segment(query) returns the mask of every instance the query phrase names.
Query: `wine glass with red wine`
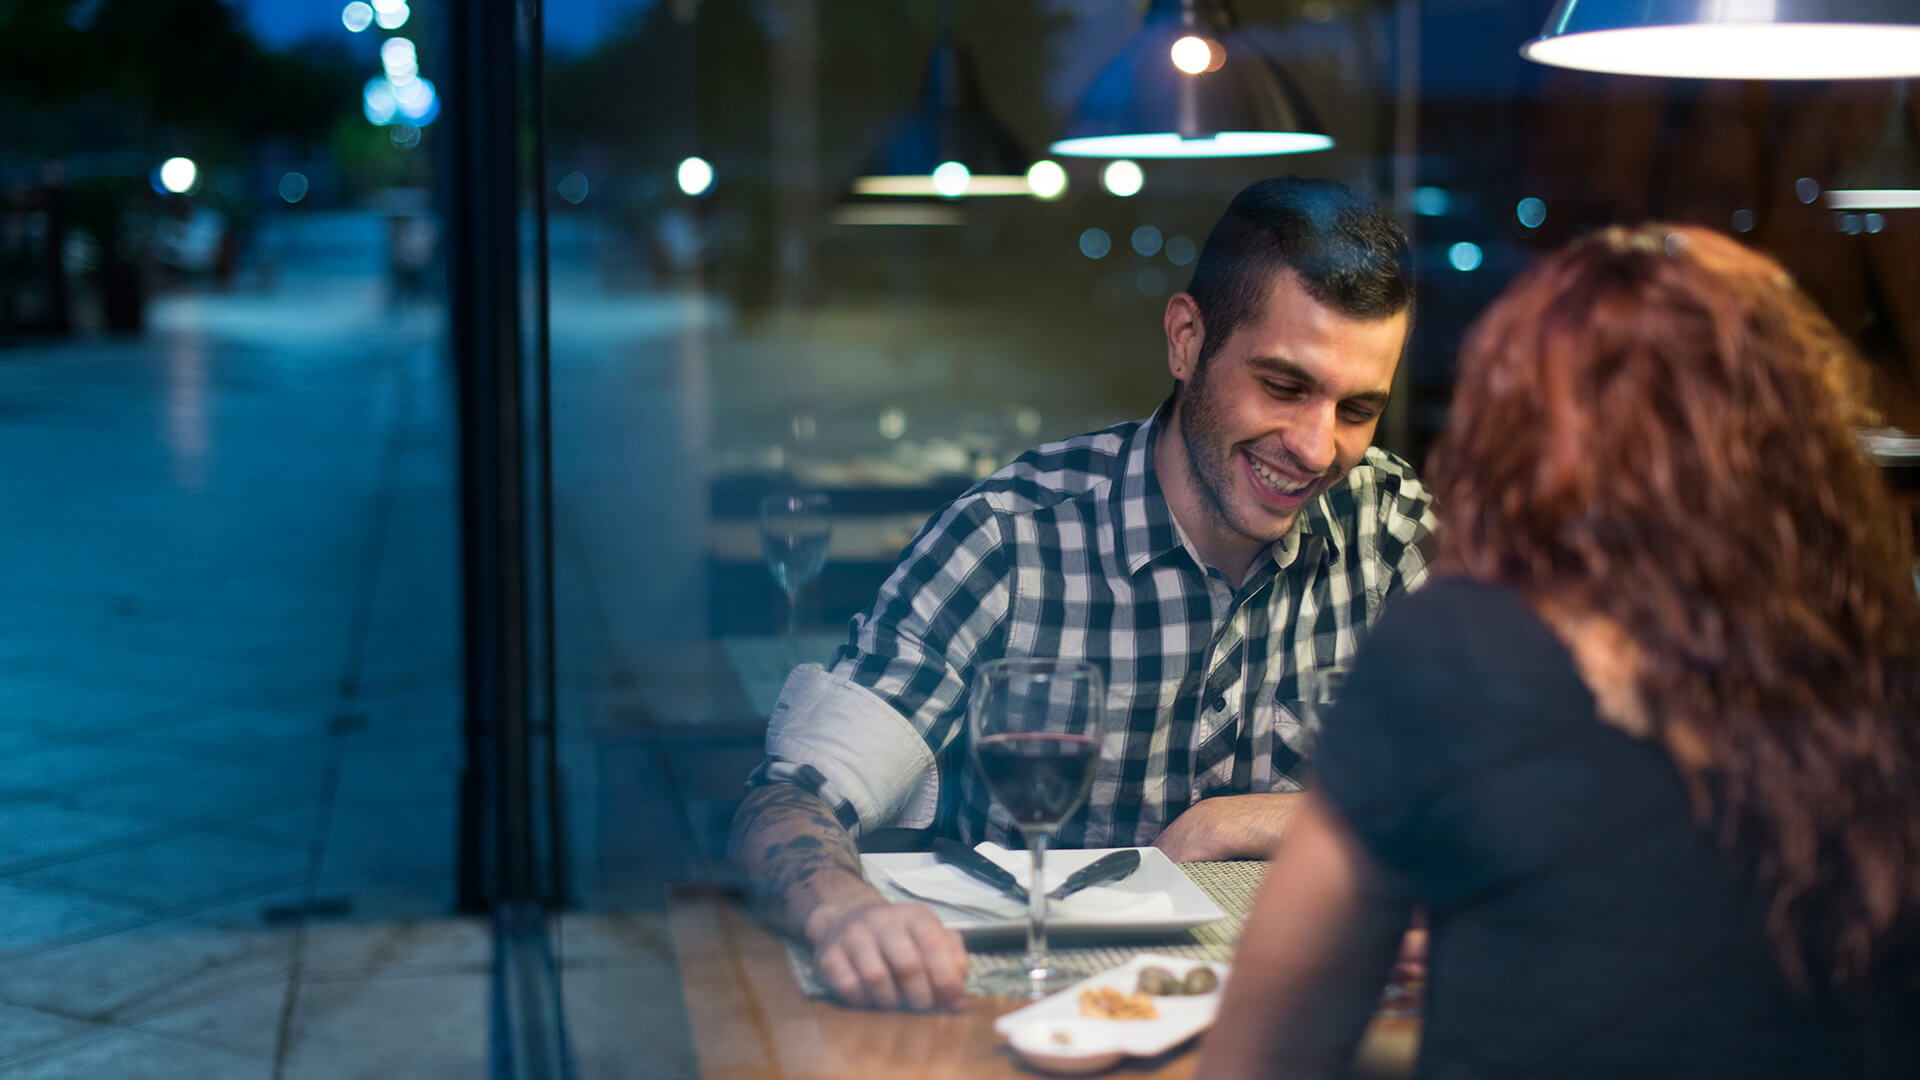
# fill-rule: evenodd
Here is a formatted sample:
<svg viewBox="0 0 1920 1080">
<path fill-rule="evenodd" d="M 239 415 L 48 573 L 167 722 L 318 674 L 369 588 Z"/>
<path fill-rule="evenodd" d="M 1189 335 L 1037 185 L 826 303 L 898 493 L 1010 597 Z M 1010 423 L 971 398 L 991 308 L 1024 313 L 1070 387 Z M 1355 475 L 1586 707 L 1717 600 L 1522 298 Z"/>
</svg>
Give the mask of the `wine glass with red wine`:
<svg viewBox="0 0 1920 1080">
<path fill-rule="evenodd" d="M 1049 961 L 1046 930 L 1047 905 L 1044 860 L 1048 838 L 1086 799 L 1100 757 L 1104 715 L 1104 682 L 1100 669 L 1081 661 L 1050 659 L 999 659 L 982 664 L 973 679 L 969 708 L 971 746 L 978 771 L 991 794 L 1026 839 L 1032 861 L 1027 949 L 1021 969 L 984 974 L 980 981 L 985 992 L 1036 999 L 1057 990 L 1085 974 L 1063 971 Z"/>
</svg>

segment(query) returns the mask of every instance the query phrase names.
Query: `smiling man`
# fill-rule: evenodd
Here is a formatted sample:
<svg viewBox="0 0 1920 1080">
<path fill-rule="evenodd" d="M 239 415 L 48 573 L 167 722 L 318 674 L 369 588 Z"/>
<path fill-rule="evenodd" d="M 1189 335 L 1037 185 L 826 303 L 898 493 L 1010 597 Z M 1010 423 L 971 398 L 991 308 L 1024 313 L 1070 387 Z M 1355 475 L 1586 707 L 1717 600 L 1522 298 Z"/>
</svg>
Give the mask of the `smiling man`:
<svg viewBox="0 0 1920 1080">
<path fill-rule="evenodd" d="M 1173 393 L 1152 417 L 1034 449 L 949 504 L 920 531 L 867 614 L 858 617 L 832 671 L 802 666 L 789 678 L 769 724 L 768 754 L 734 823 L 733 847 L 768 914 L 812 943 L 822 978 L 846 1002 L 892 1008 L 955 1005 L 963 994 L 967 958 L 959 940 L 922 904 L 890 903 L 861 876 L 855 837 L 881 827 L 922 828 L 1016 845 L 1018 835 L 969 769 L 965 716 L 973 668 L 997 656 L 1063 656 L 1091 660 L 1107 675 L 1108 733 L 1089 800 L 1055 835 L 1059 846 L 1157 845 L 1178 861 L 1268 856 L 1292 813 L 1314 737 L 1299 706 L 1299 672 L 1345 664 L 1390 596 L 1425 579 L 1424 545 L 1434 527 L 1427 494 L 1404 462 L 1370 445 L 1405 342 L 1414 301 L 1406 240 L 1390 219 L 1336 183 L 1287 178 L 1257 182 L 1241 192 L 1209 236 L 1187 291 L 1169 300 L 1164 321 Z"/>
</svg>

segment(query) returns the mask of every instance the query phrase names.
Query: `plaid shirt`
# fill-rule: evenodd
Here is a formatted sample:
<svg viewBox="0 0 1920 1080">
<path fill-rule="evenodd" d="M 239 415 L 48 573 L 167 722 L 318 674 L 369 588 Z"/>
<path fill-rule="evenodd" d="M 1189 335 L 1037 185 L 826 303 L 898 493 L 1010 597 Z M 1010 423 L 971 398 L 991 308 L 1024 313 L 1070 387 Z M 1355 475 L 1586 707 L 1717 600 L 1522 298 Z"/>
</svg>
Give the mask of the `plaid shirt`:
<svg viewBox="0 0 1920 1080">
<path fill-rule="evenodd" d="M 1017 846 L 1018 836 L 968 763 L 966 707 L 973 666 L 1003 656 L 1067 657 L 1091 660 L 1106 674 L 1108 723 L 1104 752 L 1087 802 L 1054 836 L 1062 847 L 1145 845 L 1192 803 L 1214 795 L 1299 790 L 1312 740 L 1298 704 L 1295 671 L 1346 663 L 1391 594 L 1420 585 L 1427 573 L 1424 544 L 1435 526 L 1429 496 L 1405 462 L 1374 447 L 1340 484 L 1304 508 L 1293 531 L 1269 547 L 1239 587 L 1203 562 L 1172 516 L 1152 467 L 1157 416 L 1036 448 L 947 505 L 924 526 L 884 585 L 870 613 L 856 617 L 831 673 L 803 667 L 788 681 L 769 727 L 768 756 L 749 783 L 791 782 L 820 795 L 854 833 L 884 826 L 926 827 Z"/>
</svg>

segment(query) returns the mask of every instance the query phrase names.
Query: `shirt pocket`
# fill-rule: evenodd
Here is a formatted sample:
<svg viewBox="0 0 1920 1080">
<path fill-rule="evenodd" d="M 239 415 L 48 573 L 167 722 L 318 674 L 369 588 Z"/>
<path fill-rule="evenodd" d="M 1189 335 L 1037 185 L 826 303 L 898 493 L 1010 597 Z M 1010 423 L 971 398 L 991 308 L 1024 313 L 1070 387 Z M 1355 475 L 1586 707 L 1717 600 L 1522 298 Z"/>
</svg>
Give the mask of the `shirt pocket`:
<svg viewBox="0 0 1920 1080">
<path fill-rule="evenodd" d="M 1300 718 L 1305 715 L 1303 703 L 1287 699 L 1282 689 L 1262 697 L 1255 716 L 1254 758 L 1265 761 L 1269 775 L 1263 784 L 1259 775 L 1255 777 L 1255 790 L 1285 791 L 1298 790 L 1304 777 L 1305 763 L 1310 754 L 1315 735 Z"/>
</svg>

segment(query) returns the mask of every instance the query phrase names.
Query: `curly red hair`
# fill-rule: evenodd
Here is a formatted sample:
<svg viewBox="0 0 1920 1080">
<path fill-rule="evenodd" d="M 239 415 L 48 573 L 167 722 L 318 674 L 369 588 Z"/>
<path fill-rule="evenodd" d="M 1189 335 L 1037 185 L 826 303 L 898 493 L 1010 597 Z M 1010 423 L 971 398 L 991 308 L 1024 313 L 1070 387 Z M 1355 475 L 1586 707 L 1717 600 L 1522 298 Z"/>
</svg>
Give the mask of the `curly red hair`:
<svg viewBox="0 0 1920 1080">
<path fill-rule="evenodd" d="M 1677 226 L 1607 229 L 1576 242 L 1524 276 L 1479 321 L 1467 337 L 1449 426 L 1426 470 L 1441 512 L 1440 570 L 1510 585 L 1542 605 L 1609 619 L 1634 646 L 1633 696 L 1651 737 L 1671 753 L 1740 870 L 1752 875 L 1769 899 L 1768 933 L 1790 979 L 1846 984 L 1866 977 L 1920 904 L 1920 678 L 1920 614 L 1886 485 L 1854 434 L 1865 417 L 1863 367 L 1846 340 L 1772 260 L 1710 230 Z"/>
</svg>

